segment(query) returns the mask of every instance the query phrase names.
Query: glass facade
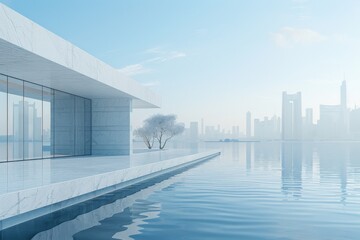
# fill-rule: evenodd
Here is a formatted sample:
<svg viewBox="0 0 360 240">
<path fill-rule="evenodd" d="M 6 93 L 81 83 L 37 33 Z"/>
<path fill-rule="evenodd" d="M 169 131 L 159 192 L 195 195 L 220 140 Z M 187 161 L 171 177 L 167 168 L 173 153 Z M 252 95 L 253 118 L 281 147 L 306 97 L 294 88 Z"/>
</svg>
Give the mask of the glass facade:
<svg viewBox="0 0 360 240">
<path fill-rule="evenodd" d="M 0 75 L 0 162 L 7 161 L 7 77 Z"/>
<path fill-rule="evenodd" d="M 71 156 L 75 155 L 75 96 L 64 92 L 54 91 L 54 105 L 55 109 L 54 113 L 55 123 L 54 127 L 55 133 L 54 137 L 55 139 L 54 143 L 55 153 L 54 151 L 55 157 Z"/>
<path fill-rule="evenodd" d="M 55 110 L 54 107 L 54 90 L 53 90 L 49 88 L 43 87 L 43 99 L 42 103 L 43 111 L 42 137 L 42 152 L 43 158 L 46 158 L 53 157 L 54 149 L 54 138 L 53 140 L 54 132 L 54 128 L 51 128 L 51 126 L 55 126 L 54 122 L 54 118 L 51 116 L 54 116 L 53 111 Z"/>
<path fill-rule="evenodd" d="M 91 155 L 91 100 L 70 94 L 0 74 L 0 162 L 70 156 Z"/>
<path fill-rule="evenodd" d="M 24 159 L 31 159 L 42 158 L 42 115 L 43 111 L 42 106 L 42 87 L 38 85 L 32 84 L 24 81 L 24 100 L 23 104 L 24 114 L 23 119 L 24 117 Z"/>
<path fill-rule="evenodd" d="M 20 80 L 15 79 L 8 77 L 8 109 L 7 113 L 8 121 L 7 119 L 8 129 L 8 161 L 15 160 L 23 160 L 24 154 L 24 130 L 24 95 L 23 97 L 24 91 L 23 86 L 24 82 Z"/>
</svg>

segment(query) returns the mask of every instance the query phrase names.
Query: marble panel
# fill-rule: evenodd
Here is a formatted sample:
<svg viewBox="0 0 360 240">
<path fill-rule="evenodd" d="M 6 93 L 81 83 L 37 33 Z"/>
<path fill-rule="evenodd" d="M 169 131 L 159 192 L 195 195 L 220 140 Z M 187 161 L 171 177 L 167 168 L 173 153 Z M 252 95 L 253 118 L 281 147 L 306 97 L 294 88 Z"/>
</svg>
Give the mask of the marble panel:
<svg viewBox="0 0 360 240">
<path fill-rule="evenodd" d="M 126 98 L 118 98 L 114 99 L 93 99 L 92 102 L 92 155 L 126 155 L 131 153 L 132 132 L 131 121 L 131 100 Z"/>
</svg>

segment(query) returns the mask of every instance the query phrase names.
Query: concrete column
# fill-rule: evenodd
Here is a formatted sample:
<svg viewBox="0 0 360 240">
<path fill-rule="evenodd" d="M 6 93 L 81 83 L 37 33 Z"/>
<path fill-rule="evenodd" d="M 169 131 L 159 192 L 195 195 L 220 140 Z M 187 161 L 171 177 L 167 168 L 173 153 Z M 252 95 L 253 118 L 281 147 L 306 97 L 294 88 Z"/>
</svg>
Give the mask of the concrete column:
<svg viewBox="0 0 360 240">
<path fill-rule="evenodd" d="M 128 155 L 132 153 L 132 132 L 131 119 L 132 105 L 131 99 L 127 98 L 113 98 L 109 99 L 92 99 L 92 155 Z"/>
</svg>

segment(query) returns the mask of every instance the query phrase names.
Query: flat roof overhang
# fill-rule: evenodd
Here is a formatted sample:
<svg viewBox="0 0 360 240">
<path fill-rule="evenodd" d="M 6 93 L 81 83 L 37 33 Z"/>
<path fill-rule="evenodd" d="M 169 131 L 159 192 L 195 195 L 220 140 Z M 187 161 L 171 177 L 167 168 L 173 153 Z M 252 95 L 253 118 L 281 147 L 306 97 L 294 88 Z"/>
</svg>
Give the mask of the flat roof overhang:
<svg viewBox="0 0 360 240">
<path fill-rule="evenodd" d="M 11 9 L 0 3 L 0 73 L 1 73 L 48 87 L 67 92 L 91 99 L 98 98 L 115 98 L 122 97 L 131 98 L 133 108 L 149 108 L 160 107 L 160 97 L 149 89 L 130 78 L 122 74 L 117 70 L 92 56 L 86 52 L 47 30 Z"/>
</svg>

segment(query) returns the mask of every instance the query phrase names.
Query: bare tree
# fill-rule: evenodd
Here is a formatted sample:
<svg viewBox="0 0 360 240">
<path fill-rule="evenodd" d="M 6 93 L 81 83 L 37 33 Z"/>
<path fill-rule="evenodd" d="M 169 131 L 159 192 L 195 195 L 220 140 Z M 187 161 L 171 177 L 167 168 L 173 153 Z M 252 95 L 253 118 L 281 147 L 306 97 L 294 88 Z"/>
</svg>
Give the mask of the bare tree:
<svg viewBox="0 0 360 240">
<path fill-rule="evenodd" d="M 156 114 L 145 120 L 145 125 L 148 125 L 150 128 L 154 130 L 155 134 L 155 138 L 159 143 L 159 149 L 164 149 L 165 146 L 170 139 L 177 135 L 182 133 L 184 130 L 184 125 L 181 123 L 177 123 L 176 120 L 176 115 L 168 115 Z"/>
<path fill-rule="evenodd" d="M 147 124 L 143 125 L 145 126 L 139 128 L 134 131 L 134 135 L 135 135 L 142 138 L 144 142 L 148 149 L 152 149 L 154 143 L 156 132 L 155 134 L 155 129 L 150 126 Z"/>
</svg>

